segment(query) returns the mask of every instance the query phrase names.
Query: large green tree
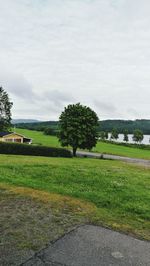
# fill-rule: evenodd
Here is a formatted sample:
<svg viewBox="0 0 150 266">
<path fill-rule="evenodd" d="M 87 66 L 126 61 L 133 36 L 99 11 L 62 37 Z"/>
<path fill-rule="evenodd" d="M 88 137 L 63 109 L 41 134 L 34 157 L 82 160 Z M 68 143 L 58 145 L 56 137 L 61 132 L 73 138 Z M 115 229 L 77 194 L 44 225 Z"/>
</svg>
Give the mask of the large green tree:
<svg viewBox="0 0 150 266">
<path fill-rule="evenodd" d="M 11 125 L 11 109 L 13 104 L 10 100 L 7 92 L 1 87 L 0 88 L 0 131 L 5 131 L 9 129 Z"/>
<path fill-rule="evenodd" d="M 76 104 L 68 105 L 65 109 L 61 114 L 59 120 L 59 125 L 60 129 L 59 136 L 59 140 L 62 146 L 71 146 L 73 149 L 73 155 L 76 156 L 76 154 L 77 148 L 88 149 L 90 149 L 96 145 L 97 141 L 97 134 L 98 118 L 96 113 L 88 107 L 84 106 L 79 103 Z"/>
</svg>

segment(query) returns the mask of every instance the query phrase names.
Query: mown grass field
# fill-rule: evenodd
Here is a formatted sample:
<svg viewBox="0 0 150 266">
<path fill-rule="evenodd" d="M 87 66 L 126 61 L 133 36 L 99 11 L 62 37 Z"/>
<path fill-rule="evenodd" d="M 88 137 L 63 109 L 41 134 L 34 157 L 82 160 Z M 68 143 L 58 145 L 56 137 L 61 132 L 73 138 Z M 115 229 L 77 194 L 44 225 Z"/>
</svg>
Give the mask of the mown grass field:
<svg viewBox="0 0 150 266">
<path fill-rule="evenodd" d="M 16 132 L 26 136 L 30 138 L 32 138 L 33 142 L 33 144 L 43 145 L 46 146 L 57 147 L 61 147 L 60 143 L 59 142 L 57 137 L 53 136 L 44 135 L 43 132 L 30 130 L 24 129 L 20 129 L 16 128 L 15 131 Z"/>
<path fill-rule="evenodd" d="M 150 150 L 146 150 L 137 148 L 127 147 L 121 145 L 117 145 L 109 143 L 102 142 L 98 142 L 96 146 L 93 150 L 93 151 L 98 152 L 102 152 L 102 153 L 118 155 L 127 157 L 136 158 L 146 159 L 150 160 Z"/>
<path fill-rule="evenodd" d="M 24 156 L 0 155 L 0 176 L 1 188 L 22 195 L 37 199 L 40 201 L 51 201 L 62 208 L 68 209 L 74 214 L 78 211 L 83 216 L 88 217 L 88 222 L 106 226 L 128 233 L 135 235 L 138 237 L 150 240 L 150 210 L 149 206 L 150 200 L 150 168 L 128 164 L 121 162 L 81 158 L 70 159 L 58 158 L 51 158 Z"/>
<path fill-rule="evenodd" d="M 111 154 L 118 155 L 135 158 L 149 159 L 150 161 L 150 150 L 146 150 L 135 148 L 128 147 L 112 144 L 110 143 L 98 142 L 96 146 L 93 150 L 93 151 L 102 153 L 106 153 Z M 36 144 L 54 147 L 61 147 L 57 137 L 53 136 L 48 136 L 43 134 L 43 132 L 28 130 L 22 129 L 18 129 L 18 127 L 15 131 L 33 139 L 33 143 Z"/>
</svg>

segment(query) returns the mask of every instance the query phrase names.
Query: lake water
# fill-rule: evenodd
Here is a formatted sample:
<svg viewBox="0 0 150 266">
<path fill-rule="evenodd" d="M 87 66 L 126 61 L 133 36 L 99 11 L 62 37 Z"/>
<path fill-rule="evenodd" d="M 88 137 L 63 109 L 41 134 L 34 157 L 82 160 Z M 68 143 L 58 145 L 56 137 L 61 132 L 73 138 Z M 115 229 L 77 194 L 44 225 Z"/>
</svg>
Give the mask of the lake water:
<svg viewBox="0 0 150 266">
<path fill-rule="evenodd" d="M 141 144 L 149 144 L 150 146 L 150 135 L 144 135 L 143 142 L 142 140 Z M 116 140 L 114 141 L 119 142 L 125 142 L 123 141 L 124 135 L 123 134 L 119 134 L 119 138 Z M 133 136 L 133 134 L 128 134 L 129 141 L 127 142 L 130 143 L 135 143 L 132 138 Z M 111 133 L 107 134 L 109 135 L 109 139 L 110 139 Z"/>
</svg>

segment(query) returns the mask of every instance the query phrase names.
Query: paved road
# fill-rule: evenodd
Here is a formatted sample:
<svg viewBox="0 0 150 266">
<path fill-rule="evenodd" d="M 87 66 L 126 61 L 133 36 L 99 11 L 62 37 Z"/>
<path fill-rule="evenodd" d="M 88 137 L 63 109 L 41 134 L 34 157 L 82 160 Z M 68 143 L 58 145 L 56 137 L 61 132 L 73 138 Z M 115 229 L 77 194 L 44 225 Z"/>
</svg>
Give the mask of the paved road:
<svg viewBox="0 0 150 266">
<path fill-rule="evenodd" d="M 88 225 L 78 227 L 78 228 L 66 235 L 37 254 L 32 258 L 22 265 L 25 266 L 32 266 L 30 265 L 43 266 L 43 265 L 50 266 L 141 266 L 150 266 L 150 242 L 142 241 L 126 235 L 100 227 L 96 226 Z"/>
<path fill-rule="evenodd" d="M 81 151 L 77 151 L 77 156 L 80 157 L 96 158 L 99 159 L 97 158 L 111 159 L 115 160 L 119 160 L 127 162 L 139 164 L 143 165 L 148 166 L 150 167 L 150 160 L 139 159 L 135 158 L 126 157 L 114 155 L 105 154 L 90 152 Z"/>
</svg>

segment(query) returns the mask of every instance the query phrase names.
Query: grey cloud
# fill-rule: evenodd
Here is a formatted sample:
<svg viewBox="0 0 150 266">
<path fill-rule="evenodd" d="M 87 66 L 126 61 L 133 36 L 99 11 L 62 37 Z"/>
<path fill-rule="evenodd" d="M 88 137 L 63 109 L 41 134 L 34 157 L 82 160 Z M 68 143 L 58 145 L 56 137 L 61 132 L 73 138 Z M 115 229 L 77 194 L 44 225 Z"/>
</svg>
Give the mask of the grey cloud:
<svg viewBox="0 0 150 266">
<path fill-rule="evenodd" d="M 56 106 L 61 106 L 65 104 L 65 103 L 69 103 L 73 101 L 74 101 L 74 100 L 73 96 L 68 93 L 59 91 L 60 90 L 52 90 L 44 92 L 43 96 L 41 97 L 47 101 L 51 102 Z"/>
<path fill-rule="evenodd" d="M 63 110 L 66 105 L 73 102 L 74 100 L 72 96 L 60 91 L 56 90 L 50 90 L 40 94 L 36 95 L 36 101 L 33 105 L 31 102 L 28 102 L 28 105 L 22 105 L 21 108 L 15 108 L 14 113 L 15 117 L 17 117 L 17 113 L 19 113 L 20 117 L 26 118 L 28 117 L 32 118 L 36 117 L 37 119 L 44 120 L 44 119 L 47 120 L 53 119 L 54 120 L 59 117 L 60 114 Z"/>
<path fill-rule="evenodd" d="M 103 102 L 98 100 L 94 100 L 94 105 L 101 111 L 107 112 L 108 114 L 115 113 L 117 112 L 117 108 L 114 106 L 116 105 L 114 105 L 110 102 Z"/>
<path fill-rule="evenodd" d="M 35 117 L 39 120 L 57 120 L 61 112 L 62 112 L 65 106 L 66 105 L 62 103 L 58 106 L 57 104 L 56 106 L 54 102 L 47 101 L 47 99 L 45 98 L 41 98 L 41 101 L 37 102 L 33 105 L 34 104 L 28 104 L 27 106 L 23 104 L 22 107 L 17 107 L 17 109 L 14 105 L 14 112 L 13 110 L 14 118 L 19 118 L 17 117 L 24 118 L 29 118 L 34 119 Z M 18 115 L 19 113 L 19 117 Z M 56 118 L 57 116 L 57 119 Z"/>
<path fill-rule="evenodd" d="M 33 91 L 31 84 L 21 75 L 12 73 L 5 71 L 0 68 L 0 84 L 3 88 L 8 90 L 8 92 L 15 96 L 15 97 L 25 99 L 29 101 L 31 101 L 35 100 L 36 96 L 34 92 Z"/>
</svg>

